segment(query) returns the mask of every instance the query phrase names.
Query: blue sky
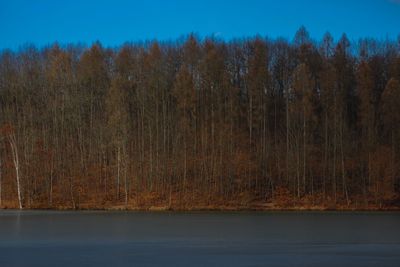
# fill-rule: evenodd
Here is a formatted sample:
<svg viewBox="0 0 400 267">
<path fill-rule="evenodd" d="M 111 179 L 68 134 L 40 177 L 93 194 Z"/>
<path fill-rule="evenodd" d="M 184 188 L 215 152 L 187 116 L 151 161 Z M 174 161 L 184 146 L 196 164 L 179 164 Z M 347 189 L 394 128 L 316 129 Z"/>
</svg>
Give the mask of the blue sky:
<svg viewBox="0 0 400 267">
<path fill-rule="evenodd" d="M 345 31 L 351 40 L 359 37 L 396 38 L 400 32 L 400 0 L 280 0 L 276 1 L 260 0 L 160 0 L 135 1 L 119 0 L 87 0 L 0 0 L 0 49 L 9 48 L 15 49 L 29 42 L 41 47 L 58 40 L 61 44 L 82 42 L 88 44 L 98 40 L 107 46 L 116 46 L 126 41 L 150 40 L 154 39 L 165 40 L 175 39 L 192 31 L 202 36 L 214 34 L 221 38 L 228 39 L 235 37 L 251 36 L 256 34 L 267 35 L 273 38 L 281 36 L 290 39 L 302 24 L 307 28 L 313 38 L 318 39 L 328 30 L 337 38 Z"/>
</svg>

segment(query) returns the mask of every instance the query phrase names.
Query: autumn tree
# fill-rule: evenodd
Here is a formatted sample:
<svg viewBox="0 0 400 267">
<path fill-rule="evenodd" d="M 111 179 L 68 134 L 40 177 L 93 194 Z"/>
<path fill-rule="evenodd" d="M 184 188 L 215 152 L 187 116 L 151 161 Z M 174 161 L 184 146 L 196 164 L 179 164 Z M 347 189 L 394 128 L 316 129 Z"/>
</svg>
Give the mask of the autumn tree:
<svg viewBox="0 0 400 267">
<path fill-rule="evenodd" d="M 397 162 L 400 154 L 397 109 L 400 66 L 398 41 L 394 40 L 361 39 L 351 42 L 344 33 L 336 42 L 328 32 L 321 40 L 313 40 L 305 27 L 300 27 L 291 41 L 258 36 L 227 41 L 212 37 L 204 38 L 191 34 L 174 42 L 157 41 L 126 43 L 119 47 L 107 48 L 97 42 L 89 46 L 52 44 L 43 48 L 27 45 L 16 51 L 4 50 L 0 52 L 0 125 L 3 130 L 0 155 L 1 190 L 0 197 L 2 207 L 53 207 L 72 208 L 107 207 L 124 204 L 128 207 L 160 206 L 186 208 L 199 206 L 226 205 L 248 206 L 265 204 L 286 206 L 295 205 L 347 205 L 352 207 L 392 205 L 399 194 L 399 170 Z"/>
<path fill-rule="evenodd" d="M 195 101 L 196 99 L 194 86 L 192 76 L 189 71 L 187 66 L 183 65 L 177 74 L 175 83 L 174 84 L 173 94 L 175 97 L 177 105 L 178 119 L 179 123 L 178 123 L 181 134 L 181 138 L 183 143 L 183 152 L 184 156 L 183 165 L 183 180 L 182 184 L 183 188 L 183 192 L 185 192 L 186 185 L 187 181 L 188 149 L 188 139 L 193 135 L 192 131 L 192 127 L 194 116 Z"/>
<path fill-rule="evenodd" d="M 307 164 L 307 143 L 308 135 L 307 130 L 312 122 L 313 109 L 311 100 L 312 96 L 313 88 L 313 81 L 307 68 L 306 64 L 300 64 L 295 70 L 293 74 L 292 83 L 294 94 L 295 101 L 294 106 L 294 111 L 297 115 L 299 121 L 298 128 L 302 128 L 302 149 L 300 146 L 299 137 L 296 138 L 297 142 L 298 154 L 298 165 L 300 165 L 300 150 L 302 150 L 302 190 L 304 193 L 306 188 Z M 298 196 L 300 196 L 300 183 L 299 178 L 300 174 L 300 170 L 298 170 L 297 191 Z"/>
<path fill-rule="evenodd" d="M 393 186 L 397 183 L 396 178 L 398 174 L 398 167 L 396 164 L 396 160 L 399 154 L 399 145 L 398 141 L 400 132 L 399 133 L 400 125 L 400 114 L 399 110 L 400 104 L 400 83 L 396 78 L 391 78 L 388 82 L 383 93 L 382 98 L 382 112 L 385 131 L 386 130 L 390 137 L 389 137 L 391 145 L 391 158 L 392 178 L 392 182 Z"/>
</svg>

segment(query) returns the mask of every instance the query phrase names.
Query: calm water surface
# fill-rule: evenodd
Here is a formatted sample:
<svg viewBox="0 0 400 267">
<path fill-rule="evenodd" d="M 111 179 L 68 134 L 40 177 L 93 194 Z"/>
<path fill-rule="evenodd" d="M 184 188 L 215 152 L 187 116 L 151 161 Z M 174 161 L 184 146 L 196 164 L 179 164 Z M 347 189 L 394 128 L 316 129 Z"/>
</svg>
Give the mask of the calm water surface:
<svg viewBox="0 0 400 267">
<path fill-rule="evenodd" d="M 0 266 L 173 266 L 336 266 L 396 266 L 400 266 L 400 213 L 361 213 L 309 212 L 227 213 L 153 213 L 131 212 L 68 212 L 46 211 L 0 211 Z"/>
</svg>

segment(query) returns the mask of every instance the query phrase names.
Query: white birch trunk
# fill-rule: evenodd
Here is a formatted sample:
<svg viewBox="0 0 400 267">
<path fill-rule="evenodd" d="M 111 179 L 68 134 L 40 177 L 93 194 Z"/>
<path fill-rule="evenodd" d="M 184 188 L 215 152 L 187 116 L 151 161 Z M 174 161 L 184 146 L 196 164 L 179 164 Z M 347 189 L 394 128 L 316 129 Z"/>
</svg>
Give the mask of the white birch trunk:
<svg viewBox="0 0 400 267">
<path fill-rule="evenodd" d="M 17 191 L 18 195 L 19 209 L 22 209 L 21 187 L 20 182 L 20 181 L 19 160 L 15 135 L 11 134 L 13 135 L 9 135 L 9 142 L 11 147 L 13 159 L 13 161 L 16 173 Z"/>
</svg>

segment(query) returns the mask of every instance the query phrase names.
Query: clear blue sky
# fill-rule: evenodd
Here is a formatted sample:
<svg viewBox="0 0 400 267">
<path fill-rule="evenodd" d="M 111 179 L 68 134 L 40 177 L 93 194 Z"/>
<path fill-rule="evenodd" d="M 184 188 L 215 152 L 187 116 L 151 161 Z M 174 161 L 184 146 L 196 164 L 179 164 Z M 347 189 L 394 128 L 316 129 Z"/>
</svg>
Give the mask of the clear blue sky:
<svg viewBox="0 0 400 267">
<path fill-rule="evenodd" d="M 235 37 L 251 36 L 256 34 L 267 35 L 273 38 L 280 36 L 291 39 L 299 26 L 304 25 L 315 39 L 320 38 L 326 31 L 330 31 L 336 39 L 345 31 L 351 40 L 361 37 L 396 38 L 400 32 L 400 0 L 277 0 L 273 1 L 263 0 L 149 0 L 135 1 L 113 0 L 109 1 L 101 0 L 0 0 L 0 49 L 7 48 L 16 49 L 27 42 L 42 46 L 57 41 L 61 43 L 80 42 L 88 44 L 98 40 L 107 46 L 115 46 L 127 41 L 155 39 L 164 40 L 174 39 L 191 32 L 197 33 L 201 36 L 214 34 L 222 38 L 228 39 Z"/>
</svg>

